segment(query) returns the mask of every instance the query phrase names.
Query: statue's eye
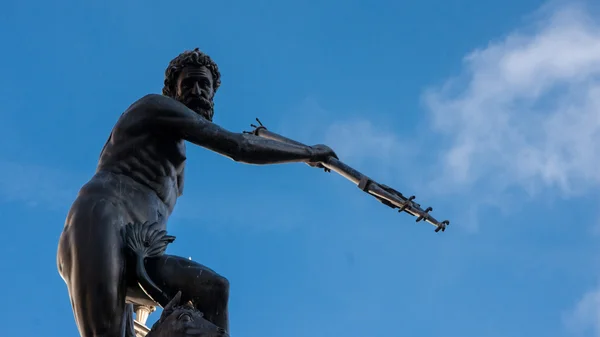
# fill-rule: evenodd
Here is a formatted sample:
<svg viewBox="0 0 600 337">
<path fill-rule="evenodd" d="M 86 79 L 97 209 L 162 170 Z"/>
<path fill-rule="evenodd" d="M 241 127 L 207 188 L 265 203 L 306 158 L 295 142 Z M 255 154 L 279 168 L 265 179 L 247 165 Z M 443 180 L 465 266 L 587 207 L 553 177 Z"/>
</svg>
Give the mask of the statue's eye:
<svg viewBox="0 0 600 337">
<path fill-rule="evenodd" d="M 186 313 L 183 313 L 178 316 L 178 320 L 180 320 L 186 322 L 192 321 L 192 316 L 190 314 Z"/>
</svg>

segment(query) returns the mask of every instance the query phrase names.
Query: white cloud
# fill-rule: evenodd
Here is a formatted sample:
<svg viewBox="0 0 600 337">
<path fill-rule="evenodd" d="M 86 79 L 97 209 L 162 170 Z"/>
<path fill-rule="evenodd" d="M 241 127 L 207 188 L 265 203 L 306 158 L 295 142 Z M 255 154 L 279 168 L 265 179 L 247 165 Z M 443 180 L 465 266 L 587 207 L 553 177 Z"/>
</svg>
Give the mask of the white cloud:
<svg viewBox="0 0 600 337">
<path fill-rule="evenodd" d="M 390 178 L 390 171 L 399 169 L 403 162 L 397 158 L 405 158 L 410 155 L 414 155 L 412 147 L 400 145 L 410 143 L 408 140 L 401 140 L 392 132 L 386 129 L 381 125 L 376 125 L 370 121 L 363 118 L 354 118 L 335 122 L 329 125 L 325 133 L 326 134 L 325 143 L 329 145 L 333 148 L 343 161 L 351 165 L 366 167 L 371 172 L 363 172 L 366 174 L 380 174 L 386 179 Z M 377 173 L 371 171 L 377 169 Z"/>
<path fill-rule="evenodd" d="M 572 334 L 579 335 L 589 335 L 590 332 L 593 336 L 600 337 L 600 288 L 588 292 L 581 298 L 573 310 L 565 316 L 565 321 Z"/>
<path fill-rule="evenodd" d="M 274 131 L 311 145 L 316 142 L 328 145 L 336 152 L 342 161 L 360 171 L 364 169 L 364 173 L 374 178 L 389 179 L 398 175 L 396 171 L 407 164 L 400 158 L 413 157 L 417 150 L 412 140 L 401 138 L 383 122 L 374 122 L 358 113 L 340 119 L 339 115 L 324 108 L 315 100 L 311 98 L 307 98 L 297 107 L 292 111 L 283 123 L 273 129 Z"/>
<path fill-rule="evenodd" d="M 512 187 L 527 191 L 530 195 L 553 188 L 566 196 L 585 192 L 600 185 L 600 77 L 600 21 L 593 13 L 595 9 L 571 2 L 546 6 L 535 16 L 536 20 L 531 25 L 471 53 L 464 58 L 463 70 L 458 77 L 447 80 L 439 87 L 430 88 L 422 97 L 430 114 L 434 130 L 445 137 L 444 149 L 440 156 L 441 161 L 438 184 L 480 196 L 492 196 L 500 200 Z M 600 287 L 585 293 L 578 303 L 564 318 L 573 335 L 591 335 L 600 337 Z"/>
<path fill-rule="evenodd" d="M 449 209 L 460 203 L 459 211 L 447 215 L 459 226 L 471 230 L 477 229 L 477 214 L 490 207 L 506 212 L 520 205 L 514 194 L 524 191 L 532 195 L 554 189 L 567 197 L 600 185 L 600 111 L 600 22 L 593 14 L 593 9 L 572 1 L 547 5 L 534 16 L 529 25 L 468 54 L 463 61 L 462 71 L 456 76 L 426 90 L 422 97 L 433 132 L 407 135 L 414 138 L 401 138 L 392 130 L 385 130 L 385 123 L 368 121 L 358 115 L 340 120 L 309 99 L 295 115 L 305 117 L 306 111 L 312 111 L 310 122 L 288 121 L 288 127 L 276 129 L 299 139 L 319 139 L 316 135 L 327 135 L 323 141 L 334 148 L 344 161 L 374 178 L 408 190 L 415 190 L 418 196 L 430 200 L 436 194 L 450 194 L 456 197 L 443 199 Z M 399 172 L 410 172 L 410 180 L 403 176 L 395 182 L 393 176 L 400 177 Z M 431 162 L 436 155 L 433 148 L 441 144 L 437 154 L 439 162 Z M 300 132 L 297 128 L 298 124 L 304 125 Z"/>
<path fill-rule="evenodd" d="M 443 172 L 438 172 L 446 186 L 465 187 L 477 184 L 477 188 L 490 187 L 497 191 L 516 186 L 533 193 L 544 187 L 556 188 L 565 193 L 583 192 L 587 186 L 600 184 L 600 68 L 600 26 L 586 7 L 568 6 L 545 8 L 534 24 L 525 31 L 516 31 L 499 41 L 491 43 L 485 48 L 474 51 L 464 59 L 464 68 L 459 77 L 448 80 L 442 86 L 429 89 L 423 97 L 433 121 L 434 129 L 446 136 L 445 150 L 441 156 Z"/>
<path fill-rule="evenodd" d="M 351 159 L 363 160 L 371 158 L 378 159 L 386 159 L 393 156 L 393 152 L 397 151 L 397 140 L 394 134 L 380 131 L 370 121 L 363 119 L 355 119 L 335 123 L 330 125 L 326 133 L 326 143 L 331 145 L 340 156 Z"/>
</svg>

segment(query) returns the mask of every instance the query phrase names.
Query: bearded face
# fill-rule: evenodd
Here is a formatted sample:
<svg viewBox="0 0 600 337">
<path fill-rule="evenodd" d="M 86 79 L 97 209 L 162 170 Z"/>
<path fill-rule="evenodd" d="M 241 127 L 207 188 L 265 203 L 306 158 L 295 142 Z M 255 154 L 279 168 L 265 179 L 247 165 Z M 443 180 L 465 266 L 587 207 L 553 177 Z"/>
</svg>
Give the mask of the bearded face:
<svg viewBox="0 0 600 337">
<path fill-rule="evenodd" d="M 214 80 L 211 72 L 206 66 L 187 66 L 182 70 L 177 79 L 174 98 L 184 104 L 189 108 L 208 120 L 212 121 L 214 104 L 212 100 L 214 95 Z"/>
</svg>

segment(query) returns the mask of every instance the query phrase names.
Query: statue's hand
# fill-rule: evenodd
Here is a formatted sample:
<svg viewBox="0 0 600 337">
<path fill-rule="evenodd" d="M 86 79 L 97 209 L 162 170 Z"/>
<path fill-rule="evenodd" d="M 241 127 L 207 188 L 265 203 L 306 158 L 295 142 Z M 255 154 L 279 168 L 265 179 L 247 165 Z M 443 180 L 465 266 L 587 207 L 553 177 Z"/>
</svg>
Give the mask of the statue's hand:
<svg viewBox="0 0 600 337">
<path fill-rule="evenodd" d="M 327 146 L 322 144 L 318 144 L 310 147 L 312 153 L 309 162 L 306 163 L 311 167 L 322 168 L 327 172 L 331 171 L 321 164 L 325 162 L 331 157 L 339 159 L 336 153 L 332 149 Z"/>
</svg>

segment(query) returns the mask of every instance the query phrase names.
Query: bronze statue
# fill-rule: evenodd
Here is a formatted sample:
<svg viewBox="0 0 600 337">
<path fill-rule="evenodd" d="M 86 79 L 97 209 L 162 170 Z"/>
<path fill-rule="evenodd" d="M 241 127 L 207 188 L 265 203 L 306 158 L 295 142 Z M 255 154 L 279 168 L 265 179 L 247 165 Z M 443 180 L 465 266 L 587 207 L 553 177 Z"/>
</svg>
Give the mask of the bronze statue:
<svg viewBox="0 0 600 337">
<path fill-rule="evenodd" d="M 58 246 L 57 257 L 58 270 L 68 289 L 77 326 L 82 337 L 121 337 L 124 333 L 127 313 L 126 302 L 160 304 L 165 307 L 164 299 L 153 299 L 140 288 L 135 272 L 126 263 L 125 243 L 121 237 L 123 226 L 132 223 L 154 222 L 164 230 L 178 198 L 182 195 L 184 187 L 184 170 L 186 158 L 185 141 L 209 149 L 239 162 L 251 164 L 269 164 L 303 162 L 315 166 L 336 155 L 328 146 L 320 145 L 310 147 L 283 143 L 249 134 L 231 132 L 213 123 L 213 98 L 220 85 L 220 71 L 210 57 L 199 50 L 195 49 L 181 53 L 166 68 L 163 95 L 151 94 L 144 96 L 127 108 L 117 121 L 101 153 L 95 174 L 80 190 L 68 213 Z M 208 268 L 184 258 L 164 254 L 160 258 L 169 263 L 164 267 L 148 268 L 154 282 L 170 289 L 180 289 L 211 322 L 229 331 L 228 302 L 229 285 L 227 279 Z M 182 282 L 181 276 L 185 280 L 196 280 L 192 283 Z M 172 277 L 175 272 L 180 278 Z"/>
<path fill-rule="evenodd" d="M 145 337 L 229 337 L 229 334 L 223 329 L 206 320 L 200 312 L 192 306 L 188 305 L 180 305 L 181 292 L 179 292 L 164 308 L 160 318 L 153 326 L 151 330 Z"/>
<path fill-rule="evenodd" d="M 436 231 L 445 229 L 448 221 L 439 222 L 429 215 L 430 207 L 423 211 L 419 205 L 392 188 L 377 183 L 341 162 L 333 150 L 324 145 L 307 146 L 268 131 L 261 125 L 252 132 L 233 133 L 212 122 L 214 111 L 213 98 L 221 83 L 219 69 L 210 57 L 197 49 L 181 53 L 171 61 L 166 70 L 162 95 L 149 94 L 136 101 L 121 115 L 102 149 L 95 174 L 81 189 L 68 214 L 59 242 L 57 254 L 58 271 L 67 285 L 75 320 L 82 337 L 119 337 L 127 335 L 131 324 L 131 303 L 153 306 L 157 304 L 165 308 L 179 292 L 182 300 L 191 302 L 195 310 L 201 312 L 207 320 L 227 333 L 229 329 L 228 308 L 229 284 L 227 279 L 205 266 L 181 257 L 164 254 L 165 247 L 175 238 L 165 234 L 167 222 L 184 188 L 184 171 L 186 160 L 185 141 L 204 147 L 238 162 L 258 165 L 299 162 L 341 174 L 386 205 L 411 214 L 436 226 Z"/>
</svg>

